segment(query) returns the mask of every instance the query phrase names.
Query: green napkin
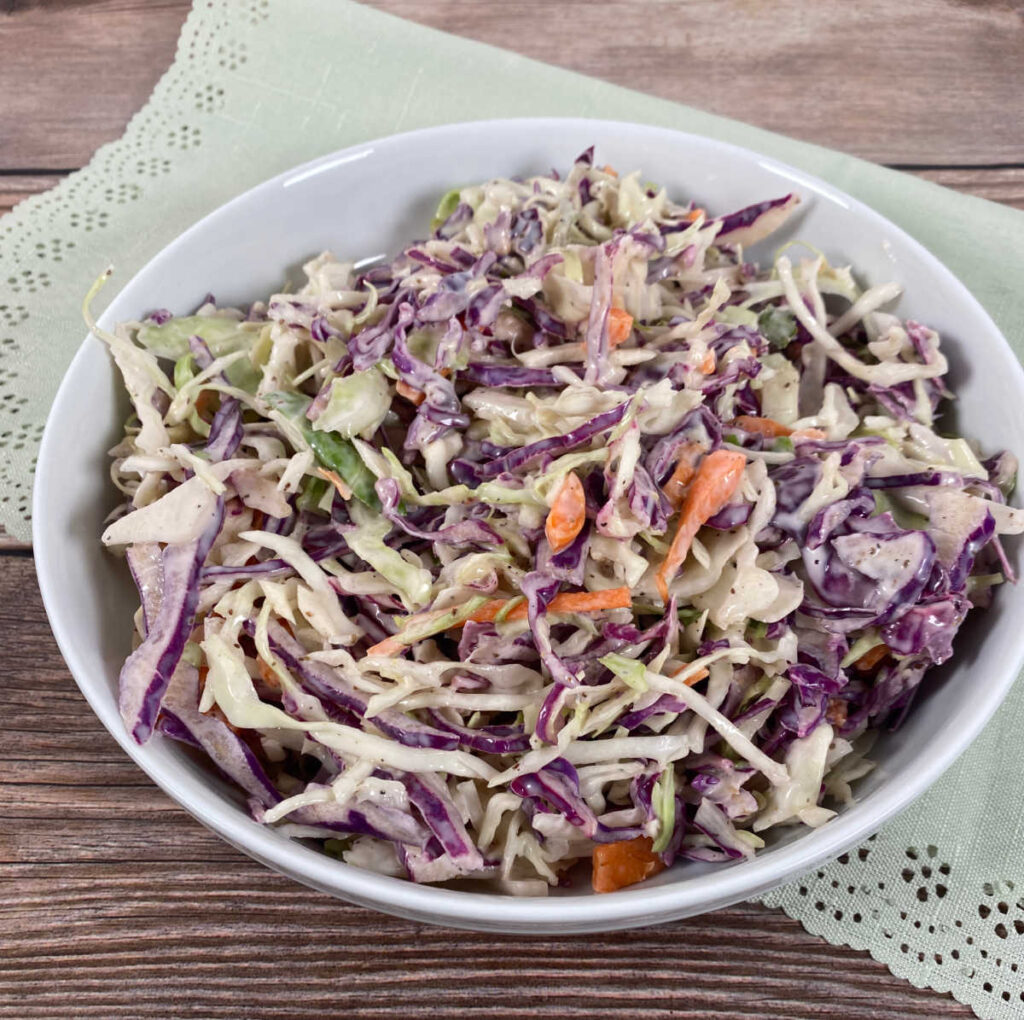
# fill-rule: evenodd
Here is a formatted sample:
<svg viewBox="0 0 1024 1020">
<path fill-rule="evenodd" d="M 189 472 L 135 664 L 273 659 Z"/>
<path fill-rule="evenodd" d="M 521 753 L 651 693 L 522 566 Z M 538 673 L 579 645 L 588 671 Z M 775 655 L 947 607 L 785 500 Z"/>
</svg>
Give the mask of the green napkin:
<svg viewBox="0 0 1024 1020">
<path fill-rule="evenodd" d="M 0 524 L 15 538 L 28 539 L 31 471 L 44 419 L 62 373 L 84 334 L 78 309 L 84 290 L 108 262 L 114 262 L 121 282 L 195 220 L 240 191 L 301 161 L 377 136 L 447 122 L 507 116 L 567 115 L 647 122 L 716 137 L 761 151 L 817 174 L 876 208 L 933 250 L 974 292 L 1013 343 L 1024 333 L 1024 304 L 1018 293 L 1024 274 L 1024 215 L 843 155 L 425 29 L 341 0 L 204 0 L 196 5 L 182 32 L 175 62 L 120 140 L 99 150 L 89 167 L 46 194 L 24 202 L 0 224 L 0 394 Z M 1005 784 L 989 780 L 1023 773 L 1024 688 L 1018 687 L 995 722 L 936 788 L 857 853 L 765 898 L 831 941 L 863 948 L 913 983 L 950 991 L 984 1017 L 1024 1016 L 1024 981 L 1016 968 L 1024 941 L 1024 870 L 1016 859 L 1024 814 L 1006 809 Z"/>
</svg>

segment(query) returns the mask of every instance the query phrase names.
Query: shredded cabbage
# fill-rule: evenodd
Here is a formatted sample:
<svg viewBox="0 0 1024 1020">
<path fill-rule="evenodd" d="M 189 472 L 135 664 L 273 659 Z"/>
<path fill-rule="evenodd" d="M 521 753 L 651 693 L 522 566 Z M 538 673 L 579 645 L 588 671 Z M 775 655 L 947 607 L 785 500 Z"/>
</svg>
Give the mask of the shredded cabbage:
<svg viewBox="0 0 1024 1020">
<path fill-rule="evenodd" d="M 741 860 L 757 853 L 775 825 L 825 825 L 871 767 L 867 745 L 880 727 L 898 724 L 931 666 L 949 659 L 962 620 L 1015 575 L 1002 539 L 1024 532 L 1024 512 L 1007 505 L 1017 460 L 940 431 L 947 364 L 934 330 L 890 312 L 901 286 L 885 280 L 863 290 L 849 266 L 831 266 L 813 246 L 786 243 L 771 266 L 751 265 L 744 250 L 780 227 L 800 200 L 787 194 L 719 215 L 629 173 L 595 167 L 588 151 L 566 173 L 490 181 L 453 190 L 441 200 L 428 237 L 365 269 L 322 253 L 304 266 L 305 284 L 240 310 L 213 303 L 179 317 L 162 310 L 107 332 L 88 322 L 111 351 L 134 409 L 112 454 L 111 478 L 124 500 L 104 528 L 102 543 L 125 555 L 142 603 L 132 622 L 138 644 L 119 678 L 125 724 L 139 741 L 153 731 L 196 745 L 247 794 L 255 818 L 352 865 L 425 883 L 475 879 L 512 895 L 542 895 L 604 844 L 628 841 L 660 862 Z"/>
</svg>

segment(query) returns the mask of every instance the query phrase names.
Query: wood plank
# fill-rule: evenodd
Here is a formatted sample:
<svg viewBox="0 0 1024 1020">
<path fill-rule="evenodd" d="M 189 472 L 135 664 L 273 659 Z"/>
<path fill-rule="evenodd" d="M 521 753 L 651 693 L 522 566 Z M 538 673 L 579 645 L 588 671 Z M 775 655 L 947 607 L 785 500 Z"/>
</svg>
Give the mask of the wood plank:
<svg viewBox="0 0 1024 1020">
<path fill-rule="evenodd" d="M 0 216 L 7 212 L 24 199 L 47 190 L 63 179 L 65 175 L 61 173 L 49 173 L 45 174 L 12 174 L 0 176 Z"/>
<path fill-rule="evenodd" d="M 544 0 L 508 0 L 500 4 L 468 4 L 461 0 L 368 0 L 372 6 L 400 16 L 518 51 L 535 58 L 876 160 L 933 165 L 1024 162 L 1024 120 L 1011 114 L 1024 103 L 1024 77 L 1017 71 L 1024 42 L 1024 19 L 1010 0 L 965 3 L 960 0 L 910 0 L 906 3 L 781 0 L 771 4 L 752 4 L 747 0 L 705 0 L 684 5 L 615 0 L 552 4 Z M 175 37 L 188 7 L 187 0 L 38 0 L 9 5 L 0 33 L 0 168 L 69 168 L 83 164 L 99 144 L 118 136 L 129 116 L 142 105 L 173 55 Z"/>
<path fill-rule="evenodd" d="M 145 1017 L 293 1017 L 299 1000 L 304 1015 L 429 1018 L 459 1015 L 463 1020 L 642 1016 L 726 1020 L 833 1017 L 840 1001 L 844 1020 L 970 1016 L 970 1011 L 944 996 L 914 988 L 862 953 L 828 945 L 779 912 L 745 904 L 658 928 L 587 937 L 521 937 L 467 933 L 410 923 L 347 905 L 293 883 L 253 863 L 194 821 L 150 783 L 102 728 L 73 684 L 51 637 L 28 556 L 0 558 L 0 632 L 6 669 L 0 699 L 0 1018 L 64 1020 L 71 996 L 75 1019 Z"/>
<path fill-rule="evenodd" d="M 916 175 L 952 189 L 1004 204 L 1019 209 L 1024 209 L 1024 168 L 962 169 L 934 169 L 913 171 Z"/>
<path fill-rule="evenodd" d="M 511 49 L 546 62 L 880 162 L 927 164 L 1024 162 L 1024 124 L 1013 113 L 1024 99 L 1024 78 L 1018 70 L 1024 40 L 1024 20 L 1016 3 L 951 0 L 866 0 L 853 4 L 838 0 L 777 0 L 767 5 L 738 0 L 681 4 L 596 0 L 551 4 L 544 0 L 515 0 L 497 4 L 466 4 L 461 0 L 366 0 L 370 5 L 411 20 Z"/>
<path fill-rule="evenodd" d="M 84 165 L 98 146 L 119 136 L 130 117 L 144 104 L 157 80 L 173 60 L 178 32 L 189 7 L 188 0 L 64 0 L 58 2 L 0 2 L 0 139 L 0 169 L 66 170 Z"/>
<path fill-rule="evenodd" d="M 202 871 L 169 862 L 129 878 L 99 866 L 78 870 L 75 879 L 45 865 L 4 879 L 11 886 L 1 917 L 17 937 L 7 940 L 0 1003 L 20 997 L 19 1011 L 0 1014 L 22 1018 L 54 1015 L 71 980 L 75 985 L 75 1017 L 146 1016 L 293 1016 L 300 996 L 303 1014 L 355 1017 L 405 1016 L 516 1017 L 610 1016 L 752 1018 L 834 1016 L 835 1001 L 843 1001 L 843 1019 L 889 1016 L 890 1003 L 902 1016 L 969 1016 L 962 1006 L 912 989 L 874 965 L 862 972 L 860 955 L 844 953 L 841 969 L 836 950 L 804 934 L 793 936 L 783 916 L 745 905 L 661 928 L 586 938 L 517 938 L 426 928 L 341 905 L 246 864 L 224 863 Z M 25 886 L 48 881 L 59 898 Z M 55 967 L 63 978 L 54 985 Z"/>
<path fill-rule="evenodd" d="M 0 1018 L 66 1018 L 81 1018 L 293 1016 L 297 1010 L 350 1017 L 572 1017 L 597 1016 L 898 1018 L 972 1015 L 949 997 L 915 989 L 866 956 L 815 939 L 782 914 L 744 905 L 657 929 L 585 938 L 522 938 L 469 934 L 411 924 L 340 903 L 269 873 L 202 828 L 149 783 L 94 718 L 63 667 L 41 608 L 30 558 L 0 555 L 0 650 L 6 667 L 0 702 Z M 1009 1 L 912 0 L 906 4 L 779 1 L 759 8 L 743 0 L 697 0 L 685 6 L 620 0 L 467 4 L 454 0 L 368 0 L 376 7 L 591 74 L 875 159 L 914 164 L 1024 163 L 1024 124 L 1008 115 L 1024 97 L 1024 82 L 1017 73 L 1024 20 Z M 57 171 L 83 164 L 99 144 L 118 136 L 169 62 L 189 0 L 0 0 L 0 212 L 51 184 Z M 1024 169 L 944 169 L 921 172 L 945 185 L 1024 208 Z M 543 22 L 544 33 L 522 29 Z"/>
</svg>

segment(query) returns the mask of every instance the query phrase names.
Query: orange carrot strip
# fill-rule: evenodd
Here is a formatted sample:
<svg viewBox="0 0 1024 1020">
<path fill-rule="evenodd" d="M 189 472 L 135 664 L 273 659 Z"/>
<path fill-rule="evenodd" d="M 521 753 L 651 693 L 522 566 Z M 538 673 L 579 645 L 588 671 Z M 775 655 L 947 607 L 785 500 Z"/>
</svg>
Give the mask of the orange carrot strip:
<svg viewBox="0 0 1024 1020">
<path fill-rule="evenodd" d="M 553 614 L 596 612 L 615 608 L 629 608 L 632 603 L 631 591 L 627 586 L 592 592 L 567 592 L 556 595 L 548 606 L 547 612 Z M 492 622 L 504 606 L 507 600 L 491 600 L 469 618 L 476 622 Z M 510 611 L 504 619 L 509 620 L 519 620 L 526 619 L 528 615 L 528 607 L 526 603 L 522 603 Z"/>
<path fill-rule="evenodd" d="M 245 737 L 243 729 L 231 723 L 220 707 L 215 703 L 205 714 L 217 719 L 221 722 L 237 736 Z"/>
<path fill-rule="evenodd" d="M 609 164 L 601 168 L 605 173 L 611 176 L 616 177 L 618 176 L 617 171 Z"/>
<path fill-rule="evenodd" d="M 845 700 L 837 697 L 829 697 L 827 703 L 825 717 L 827 722 L 834 726 L 841 726 L 846 722 L 847 714 L 847 704 Z"/>
<path fill-rule="evenodd" d="M 568 592 L 555 595 L 546 612 L 554 614 L 595 612 L 619 608 L 629 608 L 632 603 L 631 589 L 625 586 L 593 592 Z M 493 622 L 507 603 L 507 599 L 494 599 L 486 603 L 467 619 L 475 622 Z M 368 649 L 366 655 L 394 655 L 408 647 L 399 634 L 387 638 Z M 444 614 L 451 610 L 433 610 L 408 618 L 405 626 L 421 624 Z M 506 615 L 505 620 L 522 620 L 528 617 L 528 605 L 521 602 Z M 453 625 L 453 630 L 463 626 L 464 621 Z"/>
<path fill-rule="evenodd" d="M 696 473 L 695 465 L 706 449 L 700 444 L 693 442 L 686 442 L 681 444 L 676 466 L 672 474 L 663 487 L 664 494 L 674 508 L 678 510 L 683 504 L 687 487 Z"/>
<path fill-rule="evenodd" d="M 820 439 L 826 438 L 826 432 L 815 428 L 793 429 L 781 423 L 769 418 L 743 415 L 733 419 L 732 424 L 749 433 L 757 434 L 765 438 L 774 438 L 792 436 L 797 438 Z"/>
<path fill-rule="evenodd" d="M 574 472 L 567 473 L 556 494 L 545 523 L 545 533 L 552 551 L 556 553 L 565 549 L 577 538 L 585 522 L 586 501 L 582 483 Z"/>
<path fill-rule="evenodd" d="M 629 608 L 632 603 L 632 592 L 628 586 L 589 592 L 567 592 L 556 595 L 548 606 L 548 613 L 586 613 L 621 608 Z M 527 606 L 524 602 L 512 610 L 508 615 L 507 619 L 525 619 L 527 615 Z"/>
<path fill-rule="evenodd" d="M 685 560 L 693 540 L 702 525 L 728 503 L 741 482 L 746 461 L 744 454 L 720 449 L 704 457 L 691 484 L 681 511 L 678 528 L 664 562 L 656 573 L 655 580 L 663 601 L 668 604 L 668 586 Z"/>
<path fill-rule="evenodd" d="M 686 686 L 690 687 L 694 686 L 701 681 L 709 676 L 709 672 L 706 667 L 700 669 L 696 674 L 683 681 Z M 670 676 L 675 677 L 681 674 L 691 664 L 685 664 L 673 672 Z"/>
<path fill-rule="evenodd" d="M 853 663 L 854 668 L 863 672 L 869 672 L 875 668 L 889 652 L 889 648 L 883 643 L 872 648 Z"/>
<path fill-rule="evenodd" d="M 409 646 L 405 644 L 396 636 L 390 636 L 368 648 L 366 654 L 369 656 L 382 656 L 393 657 L 399 654 Z"/>
<path fill-rule="evenodd" d="M 745 415 L 742 415 L 732 420 L 731 424 L 749 433 L 759 435 L 766 438 L 777 438 L 791 435 L 793 430 L 787 426 L 770 418 Z"/>
<path fill-rule="evenodd" d="M 494 599 L 487 602 L 469 618 L 473 622 L 494 622 L 500 612 L 507 604 L 508 600 L 504 599 Z M 508 619 L 511 615 L 511 611 L 505 618 Z"/>
<path fill-rule="evenodd" d="M 652 851 L 653 841 L 648 837 L 638 837 L 631 840 L 595 845 L 592 862 L 592 886 L 595 892 L 608 893 L 638 883 L 664 870 L 665 866 L 660 857 Z"/>
<path fill-rule="evenodd" d="M 216 391 L 207 389 L 202 389 L 195 401 L 195 409 L 200 418 L 206 419 L 211 419 L 216 409 L 215 405 L 217 400 L 218 395 Z"/>
<path fill-rule="evenodd" d="M 701 373 L 706 376 L 713 374 L 716 370 L 717 364 L 715 352 L 712 350 L 708 350 L 705 355 L 700 368 Z"/>
<path fill-rule="evenodd" d="M 336 472 L 318 466 L 317 471 L 318 475 L 332 484 L 345 501 L 349 500 L 352 496 L 352 490 Z"/>
<path fill-rule="evenodd" d="M 367 649 L 366 655 L 383 656 L 396 656 L 417 641 L 411 642 L 402 638 L 402 632 L 389 636 Z M 406 622 L 406 627 L 424 624 L 450 613 L 450 609 L 429 610 L 409 617 Z M 453 624 L 453 629 L 461 627 L 463 623 Z M 486 603 L 481 609 L 485 609 L 492 603 Z M 505 600 L 495 600 L 502 603 Z"/>
<path fill-rule="evenodd" d="M 410 401 L 417 406 L 421 404 L 425 398 L 425 394 L 418 389 L 410 385 L 403 380 L 399 379 L 396 383 L 396 392 Z"/>
<path fill-rule="evenodd" d="M 608 329 L 610 347 L 615 347 L 626 341 L 631 335 L 634 320 L 630 314 L 621 308 L 614 307 L 609 310 Z"/>
<path fill-rule="evenodd" d="M 268 686 L 274 689 L 280 689 L 280 683 L 275 672 L 271 666 L 261 658 L 257 658 L 257 666 L 260 679 Z"/>
<path fill-rule="evenodd" d="M 693 222 L 702 216 L 706 216 L 706 211 L 699 207 L 696 207 L 684 216 L 689 222 Z"/>
</svg>

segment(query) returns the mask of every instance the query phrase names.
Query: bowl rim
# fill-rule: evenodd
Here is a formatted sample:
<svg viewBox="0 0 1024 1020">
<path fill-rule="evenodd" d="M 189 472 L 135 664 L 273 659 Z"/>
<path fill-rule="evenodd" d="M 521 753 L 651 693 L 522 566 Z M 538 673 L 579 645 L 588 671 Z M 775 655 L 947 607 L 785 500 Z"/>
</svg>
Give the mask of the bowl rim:
<svg viewBox="0 0 1024 1020">
<path fill-rule="evenodd" d="M 227 812 L 211 788 L 180 770 L 157 761 L 146 747 L 134 744 L 115 710 L 100 694 L 107 681 L 91 677 L 66 631 L 55 599 L 60 577 L 59 538 L 48 525 L 47 493 L 53 489 L 60 451 L 53 411 L 67 400 L 80 364 L 89 357 L 93 338 L 87 336 L 66 370 L 48 416 L 39 451 L 32 506 L 35 565 L 47 618 L 66 664 L 96 715 L 125 751 L 161 789 L 198 820 L 234 846 L 286 876 L 346 900 L 411 919 L 464 928 L 499 932 L 548 933 L 613 930 L 672 920 L 750 898 L 838 856 L 874 832 L 931 786 L 973 741 L 1005 698 L 1024 662 L 1024 631 L 1013 668 L 990 678 L 975 700 L 975 710 L 955 738 L 931 749 L 919 769 L 874 791 L 869 805 L 854 805 L 820 828 L 808 832 L 767 856 L 746 860 L 696 879 L 652 887 L 638 885 L 608 896 L 525 898 L 420 885 L 348 865 L 274 832 L 239 813 Z M 955 292 L 957 302 L 984 319 L 1001 344 L 1005 370 L 1015 374 L 1016 387 L 1024 394 L 1024 369 L 985 309 L 958 278 L 922 244 L 863 202 L 814 175 L 751 149 L 699 134 L 640 123 L 576 117 L 521 117 L 487 119 L 438 125 L 366 141 L 320 156 L 277 174 L 239 194 L 202 217 L 154 255 L 119 291 L 99 320 L 109 326 L 123 294 L 222 218 L 228 218 L 257 192 L 273 190 L 331 170 L 383 148 L 450 139 L 471 130 L 550 131 L 572 127 L 617 132 L 621 138 L 711 147 L 730 160 L 755 163 L 851 210 L 864 224 L 899 238 L 919 261 Z"/>
</svg>

